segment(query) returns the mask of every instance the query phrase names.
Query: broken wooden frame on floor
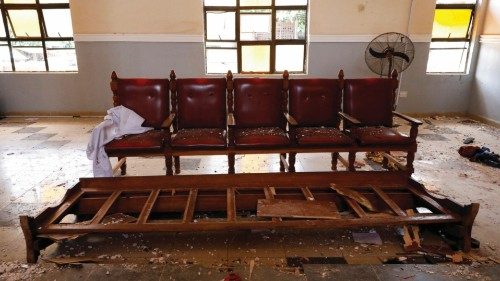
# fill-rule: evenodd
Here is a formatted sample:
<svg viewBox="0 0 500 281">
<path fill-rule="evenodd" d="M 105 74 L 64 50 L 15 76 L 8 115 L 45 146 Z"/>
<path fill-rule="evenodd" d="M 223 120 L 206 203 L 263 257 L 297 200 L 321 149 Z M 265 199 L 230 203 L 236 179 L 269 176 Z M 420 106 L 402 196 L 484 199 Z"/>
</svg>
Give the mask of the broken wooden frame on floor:
<svg viewBox="0 0 500 281">
<path fill-rule="evenodd" d="M 356 227 L 395 226 L 436 224 L 440 227 L 451 227 L 457 230 L 459 241 L 464 251 L 470 250 L 472 225 L 479 208 L 477 203 L 463 206 L 448 199 L 435 198 L 425 191 L 424 187 L 415 181 L 405 171 L 366 171 L 348 172 L 320 172 L 214 175 L 191 175 L 170 177 L 160 176 L 112 178 L 84 178 L 68 191 L 60 204 L 46 209 L 36 217 L 21 216 L 20 220 L 26 241 L 28 262 L 35 263 L 41 250 L 54 243 L 53 236 L 95 233 L 119 233 L 235 230 L 252 229 L 312 229 L 319 228 L 330 229 Z M 102 223 L 104 217 L 117 212 L 136 217 L 137 221 L 130 223 Z M 277 203 L 283 206 L 290 204 L 289 209 L 296 209 L 294 213 L 276 212 L 264 206 Z M 68 214 L 73 214 L 80 218 L 90 218 L 83 223 L 64 223 L 60 221 Z M 417 213 L 417 207 L 425 207 L 430 213 Z M 415 210 L 416 215 L 408 216 L 404 210 Z M 365 198 L 366 203 L 349 194 L 356 194 Z M 373 212 L 364 206 L 369 203 L 377 212 Z M 314 210 L 324 212 L 317 219 Z M 344 191 L 338 192 L 340 186 Z"/>
</svg>

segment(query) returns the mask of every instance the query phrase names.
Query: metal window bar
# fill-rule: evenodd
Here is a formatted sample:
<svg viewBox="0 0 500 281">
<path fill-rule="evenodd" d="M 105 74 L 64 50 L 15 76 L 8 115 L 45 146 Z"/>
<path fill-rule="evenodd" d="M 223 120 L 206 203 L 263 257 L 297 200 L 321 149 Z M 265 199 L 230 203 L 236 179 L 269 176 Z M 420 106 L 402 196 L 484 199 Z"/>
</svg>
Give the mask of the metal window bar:
<svg viewBox="0 0 500 281">
<path fill-rule="evenodd" d="M 277 11 L 286 11 L 290 10 L 301 11 L 305 11 L 306 30 L 307 30 L 308 14 L 308 5 L 301 5 L 279 6 L 275 6 L 275 0 L 271 0 L 271 5 L 259 6 L 240 6 L 240 0 L 236 0 L 236 6 L 204 6 L 204 33 L 205 42 L 236 42 L 237 58 L 237 69 L 238 73 L 266 74 L 275 73 L 283 73 L 277 71 L 275 66 L 276 60 L 276 46 L 285 44 L 292 45 L 304 45 L 303 71 L 289 72 L 292 73 L 305 73 L 306 69 L 307 51 L 307 31 L 304 35 L 304 39 L 276 39 L 276 17 Z M 271 10 L 272 17 L 271 40 L 251 41 L 244 41 L 240 40 L 240 16 L 242 11 L 253 10 L 261 10 L 264 9 Z M 212 11 L 227 12 L 235 12 L 235 40 L 209 40 L 207 37 L 207 12 L 214 12 Z M 270 72 L 242 72 L 242 46 L 246 45 L 270 45 Z M 235 48 L 215 47 L 206 47 L 204 51 L 211 49 L 233 49 Z M 255 15 L 259 13 L 251 13 Z M 206 67 L 206 71 L 208 74 L 208 70 Z"/>
<path fill-rule="evenodd" d="M 50 71 L 48 61 L 47 50 L 54 50 L 52 49 L 64 50 L 75 49 L 73 48 L 46 48 L 46 42 L 50 41 L 55 42 L 74 41 L 74 37 L 62 37 L 52 38 L 48 37 L 46 25 L 43 14 L 43 9 L 69 9 L 69 3 L 41 3 L 37 0 L 36 3 L 16 4 L 8 4 L 4 3 L 4 0 L 0 0 L 0 11 L 3 16 L 3 23 L 6 36 L 0 38 L 1 41 L 6 41 L 9 48 L 12 71 L 15 72 L 16 68 L 14 59 L 12 42 L 25 41 L 38 41 L 42 42 L 42 46 L 38 46 L 36 48 L 43 47 L 44 60 L 46 71 Z M 40 31 L 40 37 L 26 37 L 12 38 L 9 27 L 11 25 L 13 35 L 17 37 L 16 31 L 10 17 L 8 11 L 11 10 L 36 10 L 37 12 Z M 24 46 L 28 48 L 31 46 Z"/>
</svg>

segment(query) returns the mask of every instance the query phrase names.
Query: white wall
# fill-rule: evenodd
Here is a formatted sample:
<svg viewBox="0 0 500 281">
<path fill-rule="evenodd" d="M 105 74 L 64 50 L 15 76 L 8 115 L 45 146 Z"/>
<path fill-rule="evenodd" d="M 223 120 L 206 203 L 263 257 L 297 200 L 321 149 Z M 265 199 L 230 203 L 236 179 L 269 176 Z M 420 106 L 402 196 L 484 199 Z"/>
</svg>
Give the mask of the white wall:
<svg viewBox="0 0 500 281">
<path fill-rule="evenodd" d="M 83 41 L 76 41 L 79 72 L 74 74 L 42 73 L 0 73 L 0 114 L 102 114 L 111 104 L 111 93 L 109 89 L 109 78 L 111 70 L 117 70 L 121 77 L 168 77 L 169 69 L 175 69 L 179 77 L 205 76 L 203 41 L 203 0 L 70 0 L 75 37 Z M 428 41 L 432 28 L 435 0 L 310 0 L 310 39 L 308 59 L 308 76 L 335 77 L 340 68 L 346 69 L 346 77 L 376 76 L 367 67 L 364 61 L 364 50 L 368 42 L 378 34 L 391 31 L 408 33 L 415 39 L 417 53 L 414 62 L 403 75 L 401 89 L 409 91 L 409 97 L 400 101 L 400 109 L 407 112 L 466 112 L 469 98 L 468 93 L 471 85 L 470 76 L 430 76 L 425 73 L 428 51 Z"/>
</svg>

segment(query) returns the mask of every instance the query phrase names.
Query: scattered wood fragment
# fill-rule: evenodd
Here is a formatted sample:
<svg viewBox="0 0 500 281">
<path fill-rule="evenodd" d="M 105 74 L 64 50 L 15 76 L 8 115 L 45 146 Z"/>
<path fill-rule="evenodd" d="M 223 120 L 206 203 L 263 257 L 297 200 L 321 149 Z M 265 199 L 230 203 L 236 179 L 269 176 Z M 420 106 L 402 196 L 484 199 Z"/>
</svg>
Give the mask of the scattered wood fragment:
<svg viewBox="0 0 500 281">
<path fill-rule="evenodd" d="M 300 218 L 323 219 L 340 219 L 340 215 L 336 206 L 333 202 L 322 201 L 288 200 L 259 199 L 257 206 L 257 217 L 277 217 Z"/>
<path fill-rule="evenodd" d="M 340 187 L 334 184 L 330 184 L 331 188 L 335 190 L 338 193 L 342 195 L 350 198 L 354 200 L 369 210 L 373 212 L 377 211 L 370 201 L 363 195 L 360 193 L 356 191 L 349 188 Z"/>
<path fill-rule="evenodd" d="M 53 263 L 57 265 L 58 266 L 65 266 L 70 265 L 75 266 L 79 266 L 84 263 L 97 263 L 101 262 L 97 259 L 86 257 L 69 257 L 65 258 L 60 258 L 42 259 L 45 261 Z"/>
</svg>

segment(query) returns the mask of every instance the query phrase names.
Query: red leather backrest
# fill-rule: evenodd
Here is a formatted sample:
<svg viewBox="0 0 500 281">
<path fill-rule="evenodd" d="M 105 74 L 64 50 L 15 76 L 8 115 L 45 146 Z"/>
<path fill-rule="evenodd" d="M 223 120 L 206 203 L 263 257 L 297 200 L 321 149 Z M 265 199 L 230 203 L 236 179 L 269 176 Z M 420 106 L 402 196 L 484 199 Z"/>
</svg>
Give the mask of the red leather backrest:
<svg viewBox="0 0 500 281">
<path fill-rule="evenodd" d="M 339 118 L 337 113 L 341 111 L 342 93 L 338 79 L 291 79 L 289 82 L 289 113 L 293 116 L 300 126 L 331 126 L 338 127 L 339 123 Z"/>
<path fill-rule="evenodd" d="M 226 128 L 226 78 L 200 78 L 198 79 L 176 79 L 177 97 L 178 104 L 177 108 L 178 124 L 178 129 L 187 128 Z"/>
<path fill-rule="evenodd" d="M 234 115 L 237 127 L 244 128 L 267 127 L 284 127 L 283 106 L 283 79 L 240 78 L 236 78 L 234 81 Z"/>
<path fill-rule="evenodd" d="M 114 92 L 118 97 L 118 103 L 132 110 L 145 119 L 143 126 L 150 127 L 160 128 L 163 122 L 169 115 L 169 79 L 144 79 L 140 78 L 134 79 L 122 79 L 118 78 L 112 81 L 117 86 Z"/>
<path fill-rule="evenodd" d="M 397 80 L 385 78 L 370 78 L 366 79 L 345 79 L 343 111 L 348 114 L 354 117 L 363 123 L 370 126 L 375 126 L 380 125 L 392 127 L 392 113 L 394 98 L 394 92 L 397 86 Z"/>
</svg>

